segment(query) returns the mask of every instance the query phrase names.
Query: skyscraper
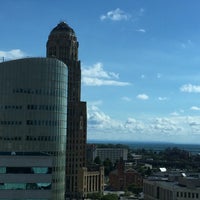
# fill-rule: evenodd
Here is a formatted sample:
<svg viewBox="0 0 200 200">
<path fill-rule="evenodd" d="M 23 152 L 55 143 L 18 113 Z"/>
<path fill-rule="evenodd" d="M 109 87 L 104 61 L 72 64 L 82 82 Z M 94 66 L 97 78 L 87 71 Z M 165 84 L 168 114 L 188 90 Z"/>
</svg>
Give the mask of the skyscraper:
<svg viewBox="0 0 200 200">
<path fill-rule="evenodd" d="M 67 76 L 68 78 L 67 66 L 61 61 L 55 58 L 27 58 L 0 63 L 0 199 L 21 199 L 64 200 L 65 194 L 66 133 L 67 123 Z"/>
<path fill-rule="evenodd" d="M 68 103 L 67 110 L 68 114 L 67 121 L 67 135 L 66 158 L 66 196 L 72 198 L 76 198 L 80 192 L 78 188 L 78 174 L 82 168 L 86 167 L 86 151 L 87 129 L 86 106 L 86 102 L 81 102 L 81 75 L 80 62 L 78 59 L 78 48 L 79 44 L 76 37 L 74 30 L 70 27 L 64 22 L 60 22 L 50 33 L 46 46 L 47 50 L 47 57 L 53 57 L 57 58 L 62 61 L 67 65 L 68 69 Z"/>
</svg>

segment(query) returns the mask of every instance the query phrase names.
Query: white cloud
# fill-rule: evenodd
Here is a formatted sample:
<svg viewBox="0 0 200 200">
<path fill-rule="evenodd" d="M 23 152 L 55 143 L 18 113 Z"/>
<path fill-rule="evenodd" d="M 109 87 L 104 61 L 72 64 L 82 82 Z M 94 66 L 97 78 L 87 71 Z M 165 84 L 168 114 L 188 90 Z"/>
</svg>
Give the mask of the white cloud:
<svg viewBox="0 0 200 200">
<path fill-rule="evenodd" d="M 193 93 L 200 93 L 200 85 L 184 84 L 186 85 L 182 85 L 180 89 L 180 91 L 184 92 Z"/>
<path fill-rule="evenodd" d="M 119 75 L 113 72 L 108 72 L 104 71 L 103 66 L 103 64 L 99 62 L 95 64 L 91 67 L 87 68 L 83 68 L 82 71 L 82 75 L 88 77 L 90 77 L 93 76 L 91 77 L 104 78 L 108 79 L 113 78 L 119 78 Z"/>
<path fill-rule="evenodd" d="M 172 116 L 179 116 L 179 113 L 177 112 L 173 112 L 169 114 Z"/>
<path fill-rule="evenodd" d="M 91 67 L 83 67 L 82 70 L 82 82 L 84 85 L 91 86 L 101 86 L 105 85 L 110 86 L 126 86 L 131 84 L 127 82 L 122 82 L 115 79 L 119 79 L 119 74 L 117 74 L 113 72 L 108 72 L 103 69 L 103 64 L 101 63 L 97 63 Z"/>
<path fill-rule="evenodd" d="M 125 140 L 128 141 L 163 141 L 168 142 L 166 141 L 173 142 L 196 142 L 200 137 L 200 116 L 181 116 L 177 115 L 168 117 L 164 117 L 148 118 L 148 120 L 141 119 L 137 119 L 133 117 L 129 117 L 126 121 L 122 121 L 114 119 L 107 114 L 102 111 L 96 106 L 91 105 L 88 109 L 88 139 L 116 140 L 121 141 Z"/>
<path fill-rule="evenodd" d="M 13 49 L 9 51 L 0 51 L 0 58 L 2 58 L 6 60 L 10 60 L 22 58 L 26 56 L 26 54 L 22 51 L 19 49 Z"/>
<path fill-rule="evenodd" d="M 145 94 L 139 94 L 138 93 L 137 98 L 143 100 L 148 100 L 149 98 L 149 96 Z"/>
<path fill-rule="evenodd" d="M 146 33 L 146 30 L 144 29 L 138 29 L 136 30 L 137 32 Z"/>
<path fill-rule="evenodd" d="M 130 15 L 119 8 L 117 8 L 117 9 L 109 11 L 104 15 L 101 15 L 100 18 L 102 21 L 108 19 L 114 21 L 128 20 L 131 16 Z"/>
<path fill-rule="evenodd" d="M 200 107 L 194 106 L 193 105 L 190 109 L 190 110 L 199 111 L 200 111 Z"/>
<path fill-rule="evenodd" d="M 166 101 L 167 99 L 167 97 L 158 97 L 158 100 L 161 101 Z"/>
<path fill-rule="evenodd" d="M 94 105 L 92 105 L 92 106 L 88 108 L 89 112 L 88 117 L 88 121 L 89 119 L 90 124 L 97 125 L 97 124 L 101 125 L 101 126 L 106 124 L 109 120 L 110 122 L 110 117 L 101 111 L 100 111 L 98 107 Z"/>
</svg>

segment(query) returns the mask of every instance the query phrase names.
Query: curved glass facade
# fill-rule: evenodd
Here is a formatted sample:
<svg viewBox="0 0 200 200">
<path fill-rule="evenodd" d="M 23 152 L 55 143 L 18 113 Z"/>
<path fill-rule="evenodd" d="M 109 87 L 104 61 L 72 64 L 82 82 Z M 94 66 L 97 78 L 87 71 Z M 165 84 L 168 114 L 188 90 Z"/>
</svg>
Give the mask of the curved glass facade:
<svg viewBox="0 0 200 200">
<path fill-rule="evenodd" d="M 67 66 L 62 62 L 54 58 L 28 58 L 0 63 L 0 152 L 44 152 L 53 156 L 53 167 L 52 172 L 53 180 L 52 189 L 54 194 L 52 199 L 64 199 L 65 181 L 65 165 L 66 143 L 67 111 L 67 79 L 68 75 Z"/>
</svg>

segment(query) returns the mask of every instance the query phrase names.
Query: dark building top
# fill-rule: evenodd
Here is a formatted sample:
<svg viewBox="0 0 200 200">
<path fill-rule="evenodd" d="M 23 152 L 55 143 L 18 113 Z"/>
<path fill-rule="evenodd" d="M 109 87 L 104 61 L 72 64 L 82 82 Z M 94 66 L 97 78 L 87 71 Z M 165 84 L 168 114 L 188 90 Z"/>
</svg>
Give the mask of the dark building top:
<svg viewBox="0 0 200 200">
<path fill-rule="evenodd" d="M 73 29 L 66 23 L 65 22 L 61 22 L 54 28 L 53 29 L 50 34 L 61 32 L 67 32 L 72 34 L 75 35 L 75 33 Z"/>
</svg>

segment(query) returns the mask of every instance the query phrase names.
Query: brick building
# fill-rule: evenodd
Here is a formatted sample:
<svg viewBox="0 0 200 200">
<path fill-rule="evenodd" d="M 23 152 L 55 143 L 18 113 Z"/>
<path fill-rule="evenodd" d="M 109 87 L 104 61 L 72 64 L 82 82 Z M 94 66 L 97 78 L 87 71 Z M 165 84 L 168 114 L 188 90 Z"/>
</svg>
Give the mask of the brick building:
<svg viewBox="0 0 200 200">
<path fill-rule="evenodd" d="M 121 161 L 117 164 L 117 168 L 110 173 L 109 176 L 110 185 L 113 190 L 125 190 L 128 186 L 133 184 L 134 185 L 140 187 L 142 187 L 143 183 L 141 175 L 134 169 L 131 167 L 126 167 L 124 162 L 122 161 Z"/>
</svg>

